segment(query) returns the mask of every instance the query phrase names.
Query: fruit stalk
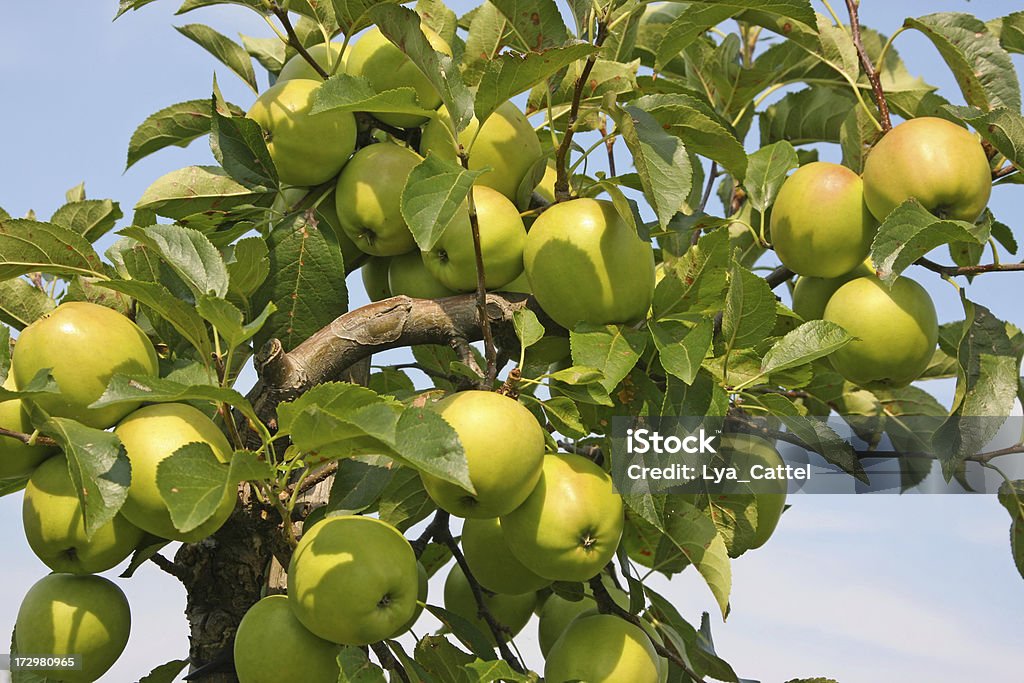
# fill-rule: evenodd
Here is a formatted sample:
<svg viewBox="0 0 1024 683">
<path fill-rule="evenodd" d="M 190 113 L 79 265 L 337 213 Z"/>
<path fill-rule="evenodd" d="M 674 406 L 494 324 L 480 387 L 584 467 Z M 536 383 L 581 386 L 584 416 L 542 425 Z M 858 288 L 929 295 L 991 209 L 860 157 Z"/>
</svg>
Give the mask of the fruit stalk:
<svg viewBox="0 0 1024 683">
<path fill-rule="evenodd" d="M 863 69 L 871 85 L 875 101 L 879 109 L 883 133 L 892 129 L 891 119 L 889 109 L 881 83 L 879 75 L 871 59 L 867 54 L 862 42 L 859 22 L 858 5 L 858 0 L 845 0 L 849 13 L 852 39 Z"/>
</svg>

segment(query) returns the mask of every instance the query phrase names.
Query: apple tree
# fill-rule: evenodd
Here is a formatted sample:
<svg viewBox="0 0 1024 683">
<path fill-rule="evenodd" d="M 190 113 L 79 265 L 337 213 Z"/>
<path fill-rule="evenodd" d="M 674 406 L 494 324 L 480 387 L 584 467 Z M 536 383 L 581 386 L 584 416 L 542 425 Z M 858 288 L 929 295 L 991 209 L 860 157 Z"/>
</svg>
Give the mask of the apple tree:
<svg viewBox="0 0 1024 683">
<path fill-rule="evenodd" d="M 799 444 L 856 481 L 869 481 L 862 459 L 887 456 L 901 463 L 904 489 L 928 477 L 933 451 L 948 482 L 982 468 L 1000 474 L 1024 446 L 983 451 L 1024 391 L 1020 372 L 1024 335 L 971 294 L 976 277 L 1020 278 L 1015 231 L 987 208 L 992 187 L 1020 183 L 1024 132 L 1020 86 L 1009 54 L 1024 52 L 1024 13 L 985 22 L 965 13 L 911 17 L 888 38 L 862 24 L 855 0 L 841 13 L 805 0 L 702 2 L 489 0 L 460 15 L 438 0 L 408 5 L 361 0 L 184 0 L 179 15 L 222 3 L 263 16 L 273 31 L 235 41 L 199 22 L 176 27 L 254 90 L 244 107 L 197 83 L 195 100 L 169 104 L 126 133 L 128 166 L 164 148 L 206 138 L 216 164 L 189 166 L 154 179 L 126 220 L 118 202 L 88 198 L 79 186 L 47 221 L 0 212 L 0 494 L 24 496 L 24 529 L 33 552 L 53 571 L 24 597 L 12 641 L 15 655 L 81 655 L 80 669 L 48 671 L 49 680 L 93 681 L 109 669 L 128 641 L 129 605 L 104 573 L 128 560 L 122 579 L 150 561 L 183 582 L 191 631 L 189 658 L 159 665 L 147 681 L 169 681 L 184 670 L 203 681 L 635 681 L 740 681 L 711 643 L 707 616 L 684 615 L 645 581 L 652 574 L 700 573 L 724 617 L 730 609 L 731 562 L 768 542 L 786 507 L 786 485 L 755 493 L 669 495 L 614 487 L 613 417 L 705 416 L 748 427 L 722 438 L 748 464 L 781 465 L 778 444 Z M 895 47 L 905 30 L 925 35 L 961 90 L 942 94 L 908 70 Z M 1024 483 L 1005 475 L 998 500 L 1011 512 L 1013 560 L 1024 574 Z M 891 438 L 893 452 L 856 448 L 829 426 L 828 415 Z M 514 638 L 536 615 L 543 661 L 523 661 Z M 939 322 L 932 295 L 956 286 L 964 315 Z M 406 637 L 425 609 L 444 626 L 440 634 Z M 346 276 L 359 270 L 370 304 L 351 307 Z M 943 405 L 925 387 L 942 378 L 957 385 L 952 405 Z M 406 348 L 405 362 L 372 363 L 376 353 Z M 429 594 L 427 580 L 445 571 L 444 596 Z M 121 0 L 118 17 L 153 0 Z M 831 146 L 842 163 L 818 159 Z"/>
</svg>

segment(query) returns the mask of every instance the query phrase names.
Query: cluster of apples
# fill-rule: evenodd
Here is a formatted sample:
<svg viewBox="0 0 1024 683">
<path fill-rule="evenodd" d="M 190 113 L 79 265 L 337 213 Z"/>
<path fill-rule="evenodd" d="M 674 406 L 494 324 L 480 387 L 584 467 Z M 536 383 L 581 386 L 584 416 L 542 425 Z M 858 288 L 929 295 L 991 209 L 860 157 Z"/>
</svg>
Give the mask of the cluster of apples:
<svg viewBox="0 0 1024 683">
<path fill-rule="evenodd" d="M 247 115 L 261 124 L 283 184 L 312 187 L 336 179 L 333 195 L 322 202 L 320 216 L 336 230 L 346 259 L 366 260 L 361 273 L 371 301 L 404 294 L 415 298 L 440 298 L 477 289 L 477 269 L 467 203 L 429 251 L 420 251 L 401 211 L 401 195 L 410 173 L 428 153 L 453 162 L 461 144 L 469 151 L 469 170 L 491 169 L 477 179 L 472 190 L 479 225 L 486 289 L 533 293 L 544 310 L 558 323 L 570 329 L 580 322 L 623 323 L 643 318 L 649 308 L 654 282 L 654 251 L 619 217 L 610 202 L 579 198 L 544 211 L 528 231 L 516 202 L 533 190 L 548 202 L 553 200 L 554 171 L 549 163 L 543 179 L 537 177 L 538 163 L 544 157 L 540 141 L 524 114 L 511 102 L 502 103 L 482 124 L 474 118 L 455 140 L 449 128 L 450 117 L 429 80 L 377 28 L 371 28 L 344 54 L 335 42 L 310 48 L 310 56 L 330 75 L 342 73 L 367 79 L 379 93 L 402 87 L 413 87 L 421 106 L 439 109 L 432 118 L 401 112 L 379 112 L 374 115 L 387 125 L 405 128 L 423 127 L 418 151 L 384 134 L 379 141 L 355 151 L 357 124 L 353 113 L 333 110 L 312 114 L 314 94 L 323 79 L 301 55 L 285 64 L 274 85 L 259 97 Z M 447 42 L 424 24 L 422 30 L 436 51 L 451 55 Z M 570 297 L 565 296 L 567 282 L 585 283 Z"/>
<path fill-rule="evenodd" d="M 830 356 L 833 368 L 849 381 L 864 387 L 902 387 L 920 377 L 931 361 L 938 336 L 937 315 L 928 291 L 909 278 L 899 276 L 889 288 L 876 277 L 873 265 L 866 260 L 878 226 L 896 208 L 911 197 L 939 218 L 975 222 L 986 207 L 992 189 L 989 161 L 978 139 L 967 130 L 943 119 L 922 116 L 902 123 L 883 136 L 867 157 L 862 177 L 837 163 L 815 162 L 801 167 L 786 180 L 772 209 L 771 240 L 782 263 L 800 276 L 793 293 L 793 310 L 807 320 L 824 319 L 842 326 L 856 339 Z"/>
<path fill-rule="evenodd" d="M 114 663 L 127 642 L 131 620 L 127 600 L 115 584 L 95 574 L 111 569 L 127 558 L 150 535 L 172 540 L 195 541 L 210 535 L 225 522 L 234 507 L 235 496 L 227 490 L 216 515 L 198 528 L 183 534 L 176 529 L 156 484 L 157 465 L 187 443 L 206 442 L 220 461 L 226 464 L 233 450 L 216 424 L 199 409 L 180 402 L 145 406 L 135 403 L 119 403 L 96 408 L 90 406 L 100 398 L 114 373 L 155 377 L 158 373 L 158 357 L 148 337 L 132 320 L 108 308 L 87 302 L 68 302 L 26 327 L 18 337 L 5 387 L 26 388 L 37 376 L 49 371 L 60 389 L 59 393 L 38 393 L 31 402 L 50 417 L 73 419 L 96 430 L 113 428 L 131 464 L 131 481 L 123 508 L 109 521 L 88 535 L 66 455 L 51 447 L 25 444 L 10 437 L 0 437 L 0 478 L 29 477 L 23 500 L 23 528 L 31 550 L 55 573 L 40 580 L 27 594 L 18 613 L 16 631 L 18 652 L 30 654 L 82 655 L 82 669 L 62 673 L 62 681 L 94 681 Z M 16 399 L 0 403 L 0 427 L 24 433 L 34 432 L 27 405 Z"/>
</svg>

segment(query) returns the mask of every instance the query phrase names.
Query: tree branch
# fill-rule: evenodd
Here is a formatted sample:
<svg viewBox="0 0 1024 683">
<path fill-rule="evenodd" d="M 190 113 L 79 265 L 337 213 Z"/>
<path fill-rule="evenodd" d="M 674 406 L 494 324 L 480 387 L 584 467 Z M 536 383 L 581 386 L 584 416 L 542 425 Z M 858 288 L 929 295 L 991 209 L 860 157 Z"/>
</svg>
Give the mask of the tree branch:
<svg viewBox="0 0 1024 683">
<path fill-rule="evenodd" d="M 985 273 L 1006 272 L 1019 272 L 1024 271 L 1024 263 L 998 264 L 987 264 L 971 266 L 942 265 L 923 257 L 914 262 L 916 264 L 946 277 L 963 276 L 971 276 Z"/>
<path fill-rule="evenodd" d="M 0 427 L 0 437 L 7 437 L 15 439 L 27 445 L 37 445 L 42 446 L 55 447 L 59 445 L 54 439 L 40 434 L 30 434 L 12 430 L 6 428 Z"/>
<path fill-rule="evenodd" d="M 471 232 L 474 250 L 476 277 L 476 300 L 484 346 L 487 365 L 481 388 L 489 391 L 492 387 L 498 372 L 496 350 L 486 309 L 486 280 L 479 221 L 472 189 L 467 195 L 467 202 Z M 469 158 L 468 154 L 460 143 L 459 148 L 459 158 L 464 169 L 469 171 Z M 470 352 L 471 367 L 477 365 Z"/>
<path fill-rule="evenodd" d="M 768 275 L 764 277 L 770 288 L 774 289 L 788 280 L 796 274 L 784 266 L 779 266 Z"/>
<path fill-rule="evenodd" d="M 858 0 L 845 0 L 849 14 L 852 39 L 857 51 L 861 65 L 871 85 L 875 101 L 879 109 L 883 132 L 887 132 L 892 129 L 890 112 L 880 80 L 880 76 L 862 43 L 858 12 Z"/>
<path fill-rule="evenodd" d="M 705 187 L 697 213 L 704 212 L 713 190 L 714 182 L 717 178 L 718 174 L 718 167 L 717 162 L 712 161 Z M 693 231 L 690 237 L 690 246 L 696 245 L 700 238 L 702 231 L 698 229 Z"/>
<path fill-rule="evenodd" d="M 621 608 L 614 600 L 608 592 L 601 579 L 601 573 L 588 581 L 597 604 L 599 612 L 616 616 L 625 620 L 642 629 L 641 618 Z M 657 639 L 653 637 L 645 630 L 654 648 L 660 656 L 673 662 L 678 666 L 694 681 L 704 682 L 704 678 L 692 670 L 680 654 L 675 650 L 674 646 L 670 649 Z"/>
<path fill-rule="evenodd" d="M 271 3 L 271 12 L 280 20 L 288 38 L 288 44 L 296 50 L 302 57 L 325 81 L 331 76 L 310 54 L 297 35 L 286 10 L 281 7 L 277 2 Z"/>
<path fill-rule="evenodd" d="M 256 355 L 255 366 L 260 379 L 250 394 L 257 411 L 272 429 L 276 426 L 274 416 L 277 403 L 295 398 L 314 385 L 337 378 L 348 366 L 375 353 L 394 348 L 427 344 L 448 345 L 454 338 L 475 341 L 484 338 L 475 295 L 469 294 L 434 300 L 398 296 L 373 303 L 342 315 L 287 353 L 278 339 L 271 340 Z M 514 339 L 511 329 L 513 312 L 529 307 L 540 316 L 542 323 L 550 330 L 557 328 L 528 295 L 513 293 L 486 293 L 484 318 L 495 332 L 509 331 L 508 339 Z"/>
<path fill-rule="evenodd" d="M 169 559 L 158 553 L 157 553 L 148 558 L 163 571 L 178 579 L 183 584 L 187 586 L 190 579 L 189 573 L 186 568 Z"/>
<path fill-rule="evenodd" d="M 390 650 L 386 644 L 382 641 L 369 645 L 376 656 L 381 665 L 384 669 L 396 672 L 400 678 L 405 683 L 409 683 L 410 681 L 408 674 L 404 668 Z"/>
</svg>

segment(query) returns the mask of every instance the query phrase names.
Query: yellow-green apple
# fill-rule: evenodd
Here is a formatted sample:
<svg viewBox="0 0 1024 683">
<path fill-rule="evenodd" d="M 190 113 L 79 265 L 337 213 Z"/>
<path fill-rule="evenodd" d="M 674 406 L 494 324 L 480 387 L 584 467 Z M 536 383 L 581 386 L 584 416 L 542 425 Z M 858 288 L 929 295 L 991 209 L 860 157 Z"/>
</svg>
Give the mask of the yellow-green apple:
<svg viewBox="0 0 1024 683">
<path fill-rule="evenodd" d="M 541 179 L 534 192 L 547 202 L 552 203 L 555 201 L 555 197 L 554 186 L 557 179 L 557 173 L 554 160 L 549 159 L 545 167 L 545 171 Z"/>
<path fill-rule="evenodd" d="M 405 633 L 412 629 L 422 613 L 428 598 L 428 586 L 429 578 L 425 568 L 422 563 L 417 562 L 417 603 L 413 614 L 403 627 L 401 627 L 396 633 Z"/>
<path fill-rule="evenodd" d="M 314 634 L 331 642 L 348 645 L 364 645 L 396 636 L 414 614 L 417 602 L 418 588 L 417 560 L 410 544 L 396 528 L 378 519 L 360 516 L 330 516 L 306 531 L 292 555 L 288 573 L 288 595 L 293 612 L 301 623 Z"/>
<path fill-rule="evenodd" d="M 652 302 L 655 264 L 651 245 L 641 239 L 619 215 L 611 202 L 582 198 L 557 204 L 544 211 L 536 220 L 528 233 L 524 255 L 524 263 L 532 291 L 543 310 L 556 322 L 570 330 L 582 321 L 597 324 L 628 323 L 644 318 Z"/>
<path fill-rule="evenodd" d="M 497 289 L 511 282 L 523 273 L 523 254 L 527 233 L 518 211 L 513 203 L 499 192 L 488 187 L 477 187 L 472 190 L 477 215 L 486 289 Z M 449 289 L 465 292 L 475 291 L 477 285 L 477 274 L 475 250 L 468 210 L 468 203 L 464 203 L 462 209 L 448 225 L 432 249 L 423 253 L 423 260 L 431 274 Z"/>
<path fill-rule="evenodd" d="M 30 446 L 15 438 L 0 436 L 0 480 L 28 476 L 43 461 L 53 453 L 53 448 L 36 445 Z M 0 401 L 0 428 L 30 435 L 34 430 L 22 403 L 18 398 L 6 401 Z M 4 389 L 16 390 L 13 373 L 9 373 L 3 384 Z"/>
<path fill-rule="evenodd" d="M 416 248 L 416 244 L 401 212 L 401 197 L 407 179 L 412 169 L 423 159 L 410 149 L 391 143 L 377 143 L 361 149 L 355 154 L 339 176 L 335 196 L 337 213 L 341 227 L 360 250 L 375 256 L 392 256 L 406 253 Z"/>
<path fill-rule="evenodd" d="M 829 278 L 838 277 L 851 271 L 867 257 L 878 225 L 864 202 L 864 185 L 860 177 L 848 168 L 830 162 L 812 162 L 800 168 L 787 178 L 780 189 L 772 210 L 770 224 L 772 244 L 779 258 L 786 267 L 802 276 Z"/>
<path fill-rule="evenodd" d="M 526 116 L 511 102 L 505 102 L 497 107 L 481 127 L 476 117 L 472 118 L 466 128 L 459 133 L 458 140 L 469 155 L 469 170 L 492 169 L 481 176 L 474 182 L 478 185 L 493 188 L 512 201 L 516 201 L 520 185 L 533 170 L 536 162 L 542 155 L 542 149 L 538 137 Z M 451 116 L 443 105 L 438 111 L 438 115 L 424 126 L 420 150 L 425 157 L 428 152 L 433 152 L 446 159 L 454 161 L 457 157 L 458 149 L 450 128 Z"/>
<path fill-rule="evenodd" d="M 342 53 L 342 44 L 337 42 L 317 44 L 306 49 L 310 56 L 329 76 L 338 74 L 345 73 L 348 53 Z M 296 79 L 319 80 L 323 78 L 302 55 L 296 54 L 287 61 L 278 75 L 276 83 Z"/>
<path fill-rule="evenodd" d="M 883 136 L 867 156 L 863 172 L 865 199 L 870 210 L 878 220 L 883 220 L 894 208 L 912 197 L 938 217 L 974 222 L 986 207 L 991 191 L 991 174 L 988 159 L 977 137 L 966 129 L 946 120 L 933 117 L 920 117 L 901 123 Z"/>
<path fill-rule="evenodd" d="M 277 170 L 280 181 L 289 185 L 308 186 L 321 184 L 338 174 L 354 151 L 356 139 L 356 125 L 354 115 L 349 111 L 331 110 L 316 114 L 311 113 L 314 91 L 322 84 L 322 80 L 296 79 L 277 83 L 259 96 L 247 115 L 263 128 L 269 152 Z"/>
<path fill-rule="evenodd" d="M 793 305 L 792 310 L 806 321 L 821 319 L 828 301 L 838 288 L 850 280 L 876 274 L 869 259 L 856 267 L 850 272 L 835 278 L 799 277 L 793 291 L 792 301 Z"/>
<path fill-rule="evenodd" d="M 369 257 L 361 269 L 361 275 L 365 290 L 370 301 L 378 301 L 392 296 L 389 283 L 390 257 Z"/>
<path fill-rule="evenodd" d="M 134 322 L 109 308 L 88 302 L 71 302 L 62 304 L 24 329 L 17 342 L 12 359 L 12 370 L 17 387 L 25 387 L 41 369 L 50 369 L 60 389 L 60 394 L 38 394 L 32 400 L 49 415 L 74 419 L 91 427 L 102 429 L 109 427 L 136 408 L 138 403 L 123 403 L 96 409 L 87 407 L 100 398 L 113 374 L 156 376 L 158 371 L 157 355 L 150 340 Z"/>
<path fill-rule="evenodd" d="M 270 595 L 260 600 L 247 611 L 238 626 L 233 647 L 235 670 L 239 683 L 276 683 L 293 679 L 301 672 L 302 681 L 309 683 L 337 683 L 341 673 L 337 659 L 341 649 L 339 645 L 322 639 L 308 631 L 293 614 L 286 595 Z"/>
<path fill-rule="evenodd" d="M 414 87 L 419 104 L 425 109 L 436 109 L 441 103 L 441 98 L 430 81 L 409 58 L 375 27 L 367 31 L 353 46 L 347 61 L 347 69 L 352 75 L 365 77 L 378 92 L 404 87 Z M 406 128 L 419 126 L 426 122 L 427 117 L 411 114 L 381 112 L 374 114 L 383 122 L 393 126 Z M 433 49 L 448 56 L 452 56 L 452 50 L 446 41 L 426 25 L 421 25 L 424 34 Z"/>
<path fill-rule="evenodd" d="M 785 507 L 787 487 L 786 479 L 763 479 L 754 493 L 711 493 L 709 503 L 719 509 L 736 509 L 753 501 L 756 507 L 756 519 L 752 537 L 744 548 L 729 548 L 736 556 L 749 549 L 755 549 L 763 546 L 774 532 Z M 720 451 L 727 459 L 729 465 L 736 468 L 741 479 L 751 479 L 752 467 L 757 466 L 765 471 L 772 470 L 784 465 L 784 461 L 773 445 L 764 439 L 748 434 L 724 434 L 720 441 Z"/>
<path fill-rule="evenodd" d="M 462 534 L 463 552 L 475 579 L 485 588 L 495 593 L 508 594 L 518 594 L 534 592 L 549 585 L 551 580 L 538 576 L 522 564 L 509 550 L 500 528 L 500 522 L 496 517 L 485 519 L 467 519 L 463 525 Z"/>
<path fill-rule="evenodd" d="M 861 386 L 902 387 L 917 379 L 927 367 L 933 355 L 938 336 L 937 316 L 934 305 L 927 291 L 917 283 L 905 277 L 898 277 L 890 289 L 875 277 L 861 277 L 845 284 L 831 296 L 825 310 L 824 319 L 841 326 L 856 339 L 832 353 L 830 359 L 834 368 L 849 381 Z"/>
<path fill-rule="evenodd" d="M 129 556 L 143 539 L 143 532 L 119 514 L 95 531 L 91 538 L 87 536 L 79 500 L 64 457 L 57 455 L 42 463 L 33 473 L 26 487 L 22 507 L 24 532 L 29 545 L 38 558 L 54 571 L 81 574 L 99 573 L 112 568 Z"/>
<path fill-rule="evenodd" d="M 459 486 L 421 471 L 421 478 L 428 494 L 438 506 L 454 515 L 467 518 L 493 518 L 513 511 L 529 496 L 541 477 L 541 465 L 545 461 L 543 430 L 528 409 L 509 397 L 493 392 L 475 390 L 459 392 L 436 403 L 434 407 L 456 432 L 463 447 L 468 465 L 469 477 L 477 493 L 472 494 Z"/>
<path fill-rule="evenodd" d="M 91 683 L 105 674 L 121 655 L 129 638 L 131 619 L 129 604 L 121 588 L 101 576 L 56 573 L 48 575 L 34 584 L 25 596 L 18 611 L 15 628 L 15 643 L 19 655 L 58 657 L 76 655 L 81 658 L 81 668 L 47 672 L 50 680 L 58 680 L 64 683 Z"/>
<path fill-rule="evenodd" d="M 229 463 L 232 453 L 229 442 L 214 422 L 199 410 L 187 404 L 166 403 L 146 406 L 137 410 L 122 421 L 114 430 L 124 446 L 133 471 L 127 497 L 121 512 L 130 522 L 141 529 L 159 537 L 187 542 L 196 542 L 210 535 L 222 526 L 234 509 L 237 493 L 233 487 L 226 487 L 216 512 L 210 519 L 191 531 L 181 532 L 175 526 L 157 484 L 157 471 L 160 464 L 183 446 L 193 443 L 206 443 L 221 463 Z"/>
<path fill-rule="evenodd" d="M 570 681 L 586 681 L 590 683 L 618 683 L 626 680 L 632 683 L 658 683 L 660 678 L 658 655 L 646 633 L 640 628 L 616 616 L 605 614 L 594 614 L 579 617 L 573 621 L 551 649 L 545 662 L 544 679 L 547 683 L 566 683 Z"/>
<path fill-rule="evenodd" d="M 485 635 L 491 643 L 495 643 L 494 637 L 486 621 L 479 616 L 479 608 L 467 578 L 459 566 L 455 565 L 448 574 L 444 586 L 444 608 L 472 623 Z M 528 622 L 532 616 L 537 597 L 535 591 L 519 594 L 484 593 L 484 604 L 495 619 L 508 629 L 507 638 L 514 637 Z"/>
<path fill-rule="evenodd" d="M 539 575 L 553 580 L 568 581 L 585 581 L 596 575 L 613 558 L 623 530 L 623 504 L 621 496 L 613 491 L 612 480 L 603 469 L 590 460 L 576 454 L 550 454 L 544 457 L 543 472 L 537 485 L 523 504 L 501 517 L 501 527 L 506 541 L 513 554 L 526 566 Z"/>
<path fill-rule="evenodd" d="M 403 295 L 415 298 L 428 299 L 434 299 L 452 296 L 458 293 L 447 287 L 434 276 L 424 262 L 424 258 L 418 250 L 389 258 L 388 273 L 388 290 L 391 296 Z"/>
<path fill-rule="evenodd" d="M 595 609 L 597 605 L 589 585 L 584 584 L 584 594 L 582 600 L 572 601 L 553 593 L 544 602 L 538 613 L 538 642 L 543 655 L 547 656 L 554 644 L 569 626 L 571 622 L 584 613 Z M 602 575 L 602 581 L 615 603 L 623 609 L 629 609 L 629 596 L 609 579 Z"/>
</svg>

